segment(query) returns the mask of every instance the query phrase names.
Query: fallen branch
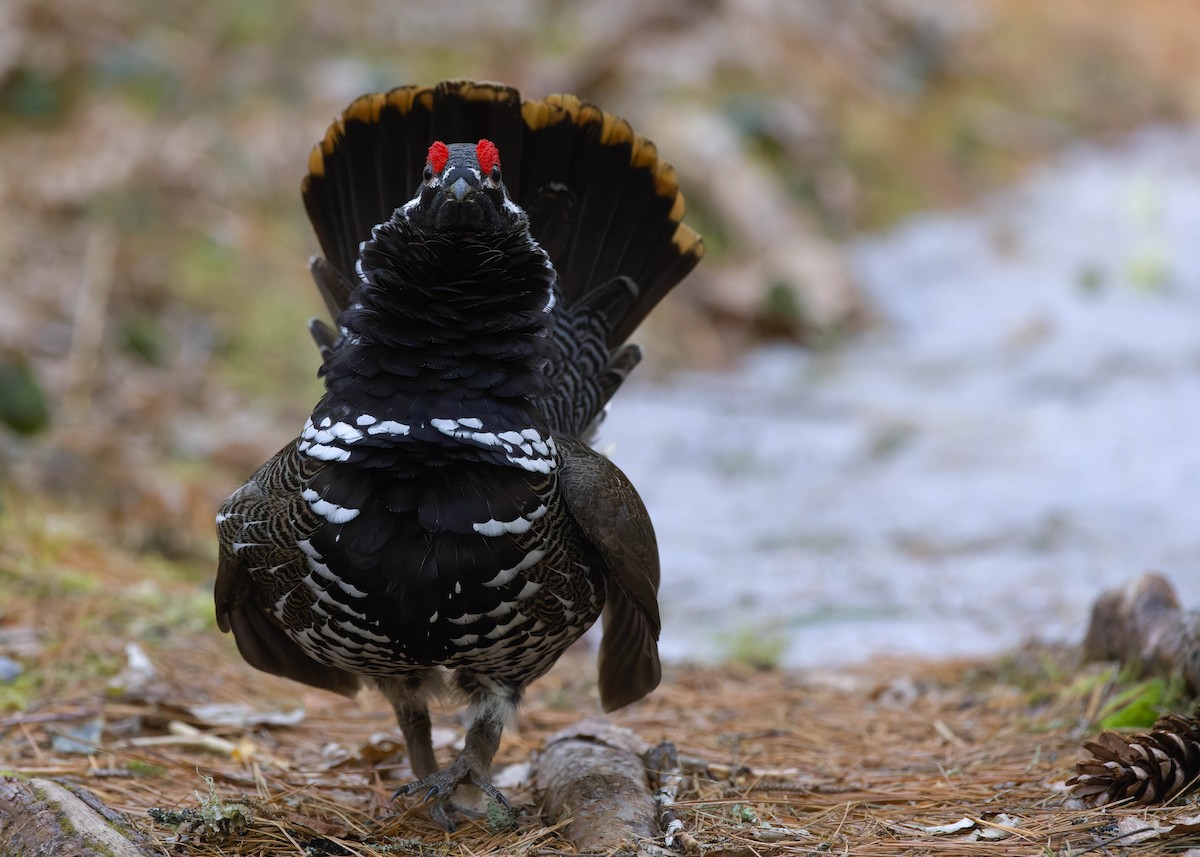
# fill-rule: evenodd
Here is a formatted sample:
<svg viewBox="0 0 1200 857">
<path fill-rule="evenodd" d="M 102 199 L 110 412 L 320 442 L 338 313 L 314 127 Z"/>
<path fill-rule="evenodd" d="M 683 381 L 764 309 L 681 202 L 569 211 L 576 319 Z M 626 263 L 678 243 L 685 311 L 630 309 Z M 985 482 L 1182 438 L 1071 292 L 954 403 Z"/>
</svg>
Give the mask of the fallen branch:
<svg viewBox="0 0 1200 857">
<path fill-rule="evenodd" d="M 21 780 L 13 777 L 2 777 L 0 781 L 0 854 L 41 855 L 60 857 L 146 857 L 150 852 L 139 847 L 130 837 L 140 838 L 117 814 L 103 806 L 95 796 L 82 788 L 76 793 L 53 781 L 42 779 Z"/>
<path fill-rule="evenodd" d="M 653 843 L 662 836 L 656 821 L 656 803 L 650 792 L 643 755 L 649 747 L 630 731 L 601 720 L 585 720 L 551 737 L 538 759 L 534 781 L 544 800 L 546 816 L 551 824 L 563 823 L 562 833 L 581 854 L 630 854 L 659 856 L 670 853 Z"/>
<path fill-rule="evenodd" d="M 1089 627 L 1083 645 L 1084 657 L 1090 660 L 1116 660 L 1142 674 L 1181 677 L 1193 694 L 1200 693 L 1200 612 L 1183 610 L 1171 582 L 1161 575 L 1147 572 L 1126 588 L 1105 592 L 1094 604 Z"/>
</svg>

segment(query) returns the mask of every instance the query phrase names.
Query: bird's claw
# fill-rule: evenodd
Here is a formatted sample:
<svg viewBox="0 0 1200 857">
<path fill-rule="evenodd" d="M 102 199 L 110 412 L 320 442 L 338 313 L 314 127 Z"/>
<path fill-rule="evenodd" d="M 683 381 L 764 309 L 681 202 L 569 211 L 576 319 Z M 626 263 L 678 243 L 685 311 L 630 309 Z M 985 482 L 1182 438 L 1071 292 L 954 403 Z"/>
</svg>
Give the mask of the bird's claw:
<svg viewBox="0 0 1200 857">
<path fill-rule="evenodd" d="M 513 806 L 500 790 L 487 780 L 473 781 L 473 784 L 486 796 L 492 801 L 498 804 L 510 814 L 516 814 Z"/>
<path fill-rule="evenodd" d="M 449 815 L 448 809 L 468 817 L 479 818 L 485 814 L 454 803 L 451 799 L 458 787 L 465 783 L 475 786 L 486 798 L 500 806 L 511 817 L 515 817 L 516 813 L 512 805 L 500 790 L 484 775 L 478 773 L 465 763 L 455 762 L 446 768 L 397 788 L 392 795 L 392 800 L 413 795 L 427 788 L 420 803 L 432 803 L 428 811 L 430 819 L 449 832 L 453 832 L 457 827 Z"/>
</svg>

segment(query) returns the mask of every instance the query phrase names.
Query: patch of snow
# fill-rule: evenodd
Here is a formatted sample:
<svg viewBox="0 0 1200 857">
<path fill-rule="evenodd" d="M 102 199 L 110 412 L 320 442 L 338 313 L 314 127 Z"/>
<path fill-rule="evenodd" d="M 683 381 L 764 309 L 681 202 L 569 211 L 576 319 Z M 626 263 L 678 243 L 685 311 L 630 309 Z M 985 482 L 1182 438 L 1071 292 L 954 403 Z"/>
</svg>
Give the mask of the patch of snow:
<svg viewBox="0 0 1200 857">
<path fill-rule="evenodd" d="M 1095 596 L 1152 568 L 1168 573 L 1187 605 L 1200 603 L 1200 129 L 1154 129 L 1115 147 L 1070 150 L 1021 185 L 962 212 L 918 215 L 889 233 L 861 241 L 848 249 L 861 284 L 885 321 L 830 357 L 774 347 L 749 356 L 738 371 L 718 376 L 688 375 L 663 388 L 632 380 L 616 399 L 602 435 L 652 511 L 663 559 L 663 653 L 667 658 L 712 660 L 727 656 L 739 637 L 762 634 L 781 643 L 787 665 L 828 665 L 863 660 L 877 653 L 946 656 L 988 654 L 1014 647 L 1029 638 L 1079 640 Z"/>
</svg>

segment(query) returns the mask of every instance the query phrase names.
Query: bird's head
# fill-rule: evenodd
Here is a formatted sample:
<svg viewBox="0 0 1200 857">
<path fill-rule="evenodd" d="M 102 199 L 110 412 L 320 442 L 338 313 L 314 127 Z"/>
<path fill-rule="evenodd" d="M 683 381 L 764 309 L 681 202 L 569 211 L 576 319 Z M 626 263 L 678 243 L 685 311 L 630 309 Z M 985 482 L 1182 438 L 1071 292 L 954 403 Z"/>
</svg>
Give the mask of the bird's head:
<svg viewBox="0 0 1200 857">
<path fill-rule="evenodd" d="M 481 140 L 476 144 L 434 142 L 429 148 L 422 182 L 413 198 L 400 210 L 414 227 L 426 232 L 449 233 L 473 232 L 478 233 L 506 232 L 527 221 L 525 213 L 511 199 L 503 182 L 498 150 L 491 141 Z"/>
</svg>

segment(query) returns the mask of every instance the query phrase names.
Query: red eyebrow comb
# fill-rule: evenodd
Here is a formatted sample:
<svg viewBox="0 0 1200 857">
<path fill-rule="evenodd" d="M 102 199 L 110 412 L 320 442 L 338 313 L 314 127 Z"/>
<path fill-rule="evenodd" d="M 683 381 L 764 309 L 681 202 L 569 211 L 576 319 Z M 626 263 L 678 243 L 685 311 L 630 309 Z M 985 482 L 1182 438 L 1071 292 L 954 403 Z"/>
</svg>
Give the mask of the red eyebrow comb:
<svg viewBox="0 0 1200 857">
<path fill-rule="evenodd" d="M 436 141 L 429 147 L 428 154 L 428 162 L 434 172 L 439 173 L 444 169 L 449 157 L 449 151 L 447 146 L 444 142 Z"/>
<path fill-rule="evenodd" d="M 477 142 L 476 155 L 483 175 L 489 174 L 495 166 L 499 165 L 499 154 L 497 148 L 494 143 L 486 139 L 482 139 Z"/>
</svg>

